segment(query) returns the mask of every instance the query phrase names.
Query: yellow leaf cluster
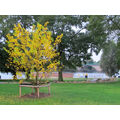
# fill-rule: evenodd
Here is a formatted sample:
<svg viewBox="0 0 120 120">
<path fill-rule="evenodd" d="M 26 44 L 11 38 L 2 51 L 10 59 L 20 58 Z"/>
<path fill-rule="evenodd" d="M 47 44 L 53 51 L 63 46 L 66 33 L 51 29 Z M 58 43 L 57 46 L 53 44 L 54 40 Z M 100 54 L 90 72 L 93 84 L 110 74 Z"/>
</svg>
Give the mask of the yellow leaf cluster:
<svg viewBox="0 0 120 120">
<path fill-rule="evenodd" d="M 41 72 L 49 72 L 54 71 L 56 70 L 58 65 L 59 65 L 59 61 L 54 60 L 54 58 L 58 56 L 59 54 L 56 49 L 56 45 L 57 45 L 60 43 L 63 36 L 63 34 L 57 36 L 55 40 L 53 40 L 51 31 L 48 30 L 47 26 L 48 22 L 47 21 L 44 25 L 44 26 L 38 23 L 37 25 L 33 25 L 31 30 L 28 30 L 22 27 L 21 24 L 18 24 L 14 26 L 14 30 L 13 35 L 8 34 L 7 36 L 8 40 L 7 39 L 8 47 L 10 49 L 5 49 L 9 54 L 10 55 L 9 62 L 9 66 L 14 65 L 15 65 L 17 71 L 24 68 L 26 72 L 28 69 L 35 70 Z"/>
</svg>

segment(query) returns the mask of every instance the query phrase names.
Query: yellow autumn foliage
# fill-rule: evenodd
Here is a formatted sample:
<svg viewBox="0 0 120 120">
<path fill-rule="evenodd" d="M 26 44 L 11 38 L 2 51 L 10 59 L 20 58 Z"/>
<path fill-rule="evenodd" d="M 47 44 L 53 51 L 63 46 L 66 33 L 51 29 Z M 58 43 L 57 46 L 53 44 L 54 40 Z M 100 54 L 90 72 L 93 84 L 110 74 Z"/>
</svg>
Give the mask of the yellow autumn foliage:
<svg viewBox="0 0 120 120">
<path fill-rule="evenodd" d="M 63 34 L 57 36 L 55 40 L 53 40 L 51 31 L 48 30 L 47 26 L 48 22 L 47 21 L 44 25 L 44 26 L 38 23 L 36 24 L 38 25 L 33 25 L 31 30 L 28 30 L 22 27 L 20 23 L 16 25 L 14 25 L 14 29 L 13 35 L 8 34 L 7 36 L 8 40 L 7 39 L 8 47 L 10 49 L 5 49 L 9 54 L 10 56 L 9 61 L 9 65 L 7 63 L 7 67 L 8 66 L 15 65 L 17 71 L 19 71 L 21 69 L 25 69 L 25 71 L 29 70 L 30 69 L 32 71 L 36 70 L 38 72 L 51 72 L 57 70 L 57 66 L 59 65 L 59 61 L 57 61 L 53 58 L 56 58 L 59 54 L 57 51 L 56 47 L 61 41 Z"/>
</svg>

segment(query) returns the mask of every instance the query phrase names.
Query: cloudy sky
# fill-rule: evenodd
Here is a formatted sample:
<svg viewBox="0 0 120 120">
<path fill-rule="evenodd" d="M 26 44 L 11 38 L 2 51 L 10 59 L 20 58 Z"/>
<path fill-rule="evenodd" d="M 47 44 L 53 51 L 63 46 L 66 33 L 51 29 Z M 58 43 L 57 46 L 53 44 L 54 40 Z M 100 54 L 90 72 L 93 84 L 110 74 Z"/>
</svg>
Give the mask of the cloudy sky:
<svg viewBox="0 0 120 120">
<path fill-rule="evenodd" d="M 100 60 L 102 53 L 102 51 L 100 51 L 100 52 L 97 56 L 94 52 L 91 58 L 95 61 L 96 61 L 96 62 Z"/>
</svg>

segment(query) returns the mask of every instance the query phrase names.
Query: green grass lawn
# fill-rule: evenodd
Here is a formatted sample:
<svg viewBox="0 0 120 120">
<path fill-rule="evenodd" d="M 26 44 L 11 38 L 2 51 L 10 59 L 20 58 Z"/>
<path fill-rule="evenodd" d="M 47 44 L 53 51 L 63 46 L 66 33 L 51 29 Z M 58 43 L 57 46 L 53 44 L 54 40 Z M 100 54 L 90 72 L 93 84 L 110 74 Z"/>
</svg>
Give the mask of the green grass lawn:
<svg viewBox="0 0 120 120">
<path fill-rule="evenodd" d="M 35 99 L 29 98 L 19 98 L 19 89 L 18 84 L 0 84 L 0 104 L 7 105 L 11 104 L 14 105 L 120 105 L 120 81 L 112 83 L 94 83 L 84 84 L 86 83 L 81 84 L 65 83 L 59 84 L 53 83 L 51 86 L 51 96 L 47 98 Z M 22 94 L 31 93 L 32 90 L 29 88 L 22 88 Z M 47 92 L 47 88 L 41 88 L 40 91 L 43 92 Z"/>
</svg>

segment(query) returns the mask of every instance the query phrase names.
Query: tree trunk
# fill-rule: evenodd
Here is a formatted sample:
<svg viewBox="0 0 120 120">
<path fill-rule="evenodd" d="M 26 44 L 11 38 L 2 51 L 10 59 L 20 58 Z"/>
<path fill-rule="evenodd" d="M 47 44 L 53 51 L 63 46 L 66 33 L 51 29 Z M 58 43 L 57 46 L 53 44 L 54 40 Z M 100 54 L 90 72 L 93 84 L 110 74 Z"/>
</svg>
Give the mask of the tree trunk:
<svg viewBox="0 0 120 120">
<path fill-rule="evenodd" d="M 15 71 L 13 74 L 13 80 L 16 80 L 17 79 L 17 75 Z"/>
<path fill-rule="evenodd" d="M 30 78 L 30 68 L 27 72 L 26 76 L 26 80 L 29 80 Z"/>
<path fill-rule="evenodd" d="M 36 83 L 34 84 L 38 85 L 38 77 L 39 73 L 37 69 L 36 72 Z M 35 94 L 37 94 L 37 88 L 33 88 L 35 89 Z"/>
<path fill-rule="evenodd" d="M 58 73 L 58 81 L 63 81 L 62 69 L 60 69 Z"/>
<path fill-rule="evenodd" d="M 62 70 L 61 66 L 62 68 L 62 58 L 63 52 L 61 50 L 62 45 L 61 42 L 58 46 L 58 52 L 60 53 L 59 58 L 60 62 L 58 74 L 58 81 L 63 81 Z"/>
<path fill-rule="evenodd" d="M 38 77 L 39 73 L 37 69 L 36 71 L 36 86 L 38 83 Z"/>
</svg>

